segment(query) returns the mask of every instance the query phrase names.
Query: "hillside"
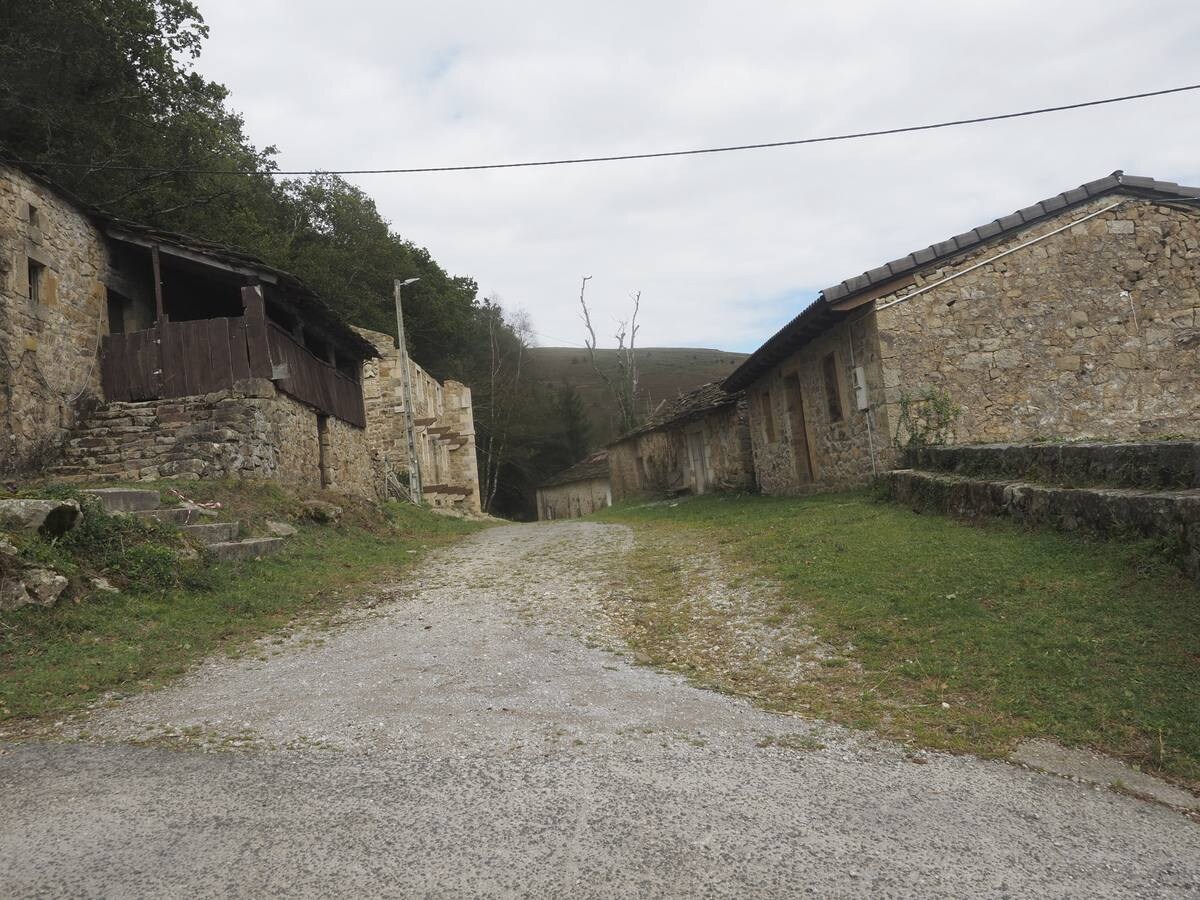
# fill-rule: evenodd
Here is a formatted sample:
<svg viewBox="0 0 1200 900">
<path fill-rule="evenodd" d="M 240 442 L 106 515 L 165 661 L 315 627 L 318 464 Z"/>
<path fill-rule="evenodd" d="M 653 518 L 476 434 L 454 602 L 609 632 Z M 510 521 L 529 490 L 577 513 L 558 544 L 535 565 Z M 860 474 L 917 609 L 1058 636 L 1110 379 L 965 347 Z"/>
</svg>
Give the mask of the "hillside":
<svg viewBox="0 0 1200 900">
<path fill-rule="evenodd" d="M 724 379 L 746 358 L 747 354 L 697 348 L 647 348 L 638 351 L 639 371 L 639 397 L 650 410 L 663 401 L 704 383 Z M 577 389 L 588 413 L 592 446 L 602 446 L 615 436 L 617 416 L 616 407 L 602 381 L 592 369 L 587 350 L 582 348 L 538 347 L 530 351 L 536 379 L 551 388 L 570 383 Z M 597 350 L 597 357 L 604 370 L 616 374 L 617 350 Z"/>
</svg>

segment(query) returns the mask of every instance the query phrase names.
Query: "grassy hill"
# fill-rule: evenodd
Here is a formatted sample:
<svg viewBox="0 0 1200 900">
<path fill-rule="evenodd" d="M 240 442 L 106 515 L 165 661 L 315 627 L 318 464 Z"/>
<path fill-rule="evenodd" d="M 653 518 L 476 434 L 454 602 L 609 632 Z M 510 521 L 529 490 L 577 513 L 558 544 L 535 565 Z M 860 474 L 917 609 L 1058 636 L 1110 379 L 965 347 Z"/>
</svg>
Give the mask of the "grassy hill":
<svg viewBox="0 0 1200 900">
<path fill-rule="evenodd" d="M 724 379 L 746 358 L 747 354 L 697 348 L 647 348 L 638 350 L 640 402 L 651 409 L 666 399 L 673 399 L 680 393 L 705 383 Z M 593 446 L 602 446 L 615 436 L 617 417 L 616 407 L 602 381 L 593 370 L 587 350 L 582 348 L 538 347 L 531 350 L 534 378 L 551 387 L 569 384 L 576 387 L 588 412 Z M 617 365 L 617 350 L 597 350 L 598 361 L 603 369 L 615 376 Z"/>
</svg>

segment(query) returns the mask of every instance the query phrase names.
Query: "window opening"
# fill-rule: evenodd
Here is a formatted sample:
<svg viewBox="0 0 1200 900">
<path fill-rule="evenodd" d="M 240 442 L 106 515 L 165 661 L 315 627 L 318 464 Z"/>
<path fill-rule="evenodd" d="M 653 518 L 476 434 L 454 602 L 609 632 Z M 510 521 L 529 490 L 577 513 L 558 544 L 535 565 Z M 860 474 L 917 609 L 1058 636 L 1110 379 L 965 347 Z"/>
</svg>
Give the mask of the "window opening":
<svg viewBox="0 0 1200 900">
<path fill-rule="evenodd" d="M 42 284 L 45 267 L 32 258 L 27 259 L 28 298 L 31 302 L 36 304 L 41 302 L 42 292 Z"/>
<path fill-rule="evenodd" d="M 825 391 L 829 416 L 831 422 L 841 421 L 843 417 L 843 408 L 837 362 L 835 353 L 830 353 L 823 358 L 822 365 Z"/>
</svg>

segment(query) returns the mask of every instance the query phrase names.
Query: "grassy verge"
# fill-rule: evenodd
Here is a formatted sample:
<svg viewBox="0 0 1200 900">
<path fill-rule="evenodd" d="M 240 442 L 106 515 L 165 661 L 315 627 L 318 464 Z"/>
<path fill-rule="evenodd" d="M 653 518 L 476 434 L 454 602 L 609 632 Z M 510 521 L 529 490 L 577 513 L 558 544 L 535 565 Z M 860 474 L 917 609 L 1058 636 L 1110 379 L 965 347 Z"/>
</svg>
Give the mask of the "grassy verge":
<svg viewBox="0 0 1200 900">
<path fill-rule="evenodd" d="M 928 747 L 995 755 L 1007 753 L 1022 737 L 1046 736 L 1068 744 L 1094 747 L 1195 788 L 1200 787 L 1200 588 L 1139 547 L 1021 529 L 1003 521 L 974 524 L 909 511 L 857 493 L 801 499 L 697 498 L 683 503 L 613 508 L 600 517 L 632 524 L 641 536 L 633 570 L 654 597 L 637 605 L 627 636 L 649 657 L 722 689 L 749 695 L 770 708 L 822 717 Z M 679 562 L 697 547 L 714 551 L 744 577 L 767 576 L 777 587 L 766 601 L 761 591 L 737 592 L 718 603 L 690 583 Z M 736 650 L 748 626 L 743 595 L 755 598 L 750 618 L 781 652 L 754 654 Z"/>
<path fill-rule="evenodd" d="M 28 607 L 0 614 L 0 722 L 23 719 L 27 725 L 81 708 L 107 692 L 151 689 L 189 670 L 197 661 L 214 652 L 236 652 L 254 639 L 297 620 L 314 620 L 336 609 L 360 587 L 397 575 L 429 549 L 445 545 L 481 527 L 400 504 L 380 507 L 350 498 L 321 496 L 342 506 L 344 513 L 339 525 L 306 524 L 299 518 L 306 498 L 269 484 L 213 482 L 180 485 L 193 499 L 222 501 L 222 518 L 238 518 L 254 533 L 267 518 L 290 520 L 300 529 L 281 554 L 258 561 L 212 565 L 189 559 L 177 533 L 88 510 L 80 535 L 53 544 L 26 536 L 19 541 L 23 556 L 69 575 L 78 603 L 68 597 L 53 608 Z M 79 594 L 88 574 L 103 574 L 122 589 L 118 595 Z"/>
</svg>

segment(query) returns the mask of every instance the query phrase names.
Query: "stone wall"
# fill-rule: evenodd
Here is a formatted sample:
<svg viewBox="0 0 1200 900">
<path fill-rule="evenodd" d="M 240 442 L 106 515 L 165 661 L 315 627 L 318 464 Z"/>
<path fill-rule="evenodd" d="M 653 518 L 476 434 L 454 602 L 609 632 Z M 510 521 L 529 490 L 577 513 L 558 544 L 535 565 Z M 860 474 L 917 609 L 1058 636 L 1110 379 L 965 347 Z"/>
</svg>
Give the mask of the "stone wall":
<svg viewBox="0 0 1200 900">
<path fill-rule="evenodd" d="M 236 390 L 184 398 L 127 403 L 110 403 L 96 410 L 66 444 L 64 462 L 54 472 L 61 477 L 82 481 L 222 478 L 226 477 L 275 479 L 304 488 L 330 487 L 343 492 L 372 496 L 378 487 L 364 430 L 329 417 L 325 480 L 322 476 L 318 415 L 310 408 L 277 390 L 269 380 L 251 379 L 238 384 Z"/>
<path fill-rule="evenodd" d="M 609 446 L 609 467 L 613 498 L 620 500 L 635 496 L 664 493 L 703 493 L 715 491 L 751 491 L 756 489 L 745 400 L 712 411 L 701 417 L 685 422 L 669 424 L 649 432 L 627 438 Z M 703 485 L 697 477 L 696 464 L 689 443 L 688 435 L 698 435 L 707 479 Z"/>
<path fill-rule="evenodd" d="M 416 430 L 416 450 L 426 501 L 436 507 L 449 507 L 475 513 L 481 511 L 471 392 L 469 387 L 454 381 L 440 383 L 419 366 L 409 361 Z M 362 381 L 366 408 L 368 442 L 373 457 L 381 467 L 385 460 L 406 485 L 409 459 L 400 354 L 391 335 L 362 329 L 355 329 L 376 347 L 381 358 L 365 362 Z"/>
<path fill-rule="evenodd" d="M 748 388 L 749 430 L 753 445 L 753 459 L 760 489 L 767 494 L 794 495 L 847 487 L 868 481 L 874 472 L 890 469 L 893 455 L 890 449 L 878 337 L 873 314 L 835 326 L 810 342 Z M 833 355 L 841 417 L 835 421 L 831 415 L 823 361 Z M 869 409 L 860 411 L 855 397 L 854 366 L 863 367 L 867 380 Z M 803 416 L 793 414 L 787 384 L 792 375 L 799 380 Z M 808 444 L 808 463 L 797 455 L 797 447 Z M 803 427 L 804 443 L 797 442 L 799 428 Z"/>
<path fill-rule="evenodd" d="M 609 481 L 605 479 L 590 479 L 588 480 L 538 488 L 537 493 L 538 520 L 550 521 L 585 516 L 612 504 L 612 494 Z"/>
<path fill-rule="evenodd" d="M 1121 206 L 877 314 L 882 338 L 887 401 L 895 423 L 901 396 L 932 388 L 945 393 L 962 411 L 950 440 L 961 443 L 1063 438 L 1128 439 L 1171 435 L 1200 436 L 1200 384 L 1197 353 L 1200 348 L 1200 215 L 1137 198 L 1126 198 Z M 917 278 L 918 285 L 936 281 L 1115 202 L 1119 197 L 1109 195 Z M 879 298 L 879 306 L 898 295 Z"/>
<path fill-rule="evenodd" d="M 101 393 L 97 354 L 100 337 L 107 329 L 106 293 L 102 280 L 108 272 L 108 257 L 102 237 L 88 219 L 50 190 L 16 170 L 0 164 L 0 473 L 17 471 L 33 461 L 32 457 L 61 440 L 74 422 L 76 399 Z M 40 272 L 37 302 L 29 297 L 30 260 Z M 30 221 L 30 207 L 35 208 L 34 222 Z"/>
</svg>

